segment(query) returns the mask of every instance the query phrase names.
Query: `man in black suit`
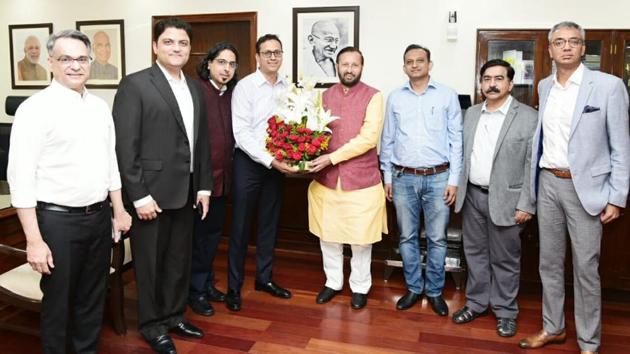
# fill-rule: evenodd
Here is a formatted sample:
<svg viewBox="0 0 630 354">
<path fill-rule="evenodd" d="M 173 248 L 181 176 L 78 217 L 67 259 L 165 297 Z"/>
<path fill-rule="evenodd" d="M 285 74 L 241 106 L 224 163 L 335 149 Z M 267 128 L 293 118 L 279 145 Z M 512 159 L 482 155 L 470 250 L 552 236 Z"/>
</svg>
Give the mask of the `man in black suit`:
<svg viewBox="0 0 630 354">
<path fill-rule="evenodd" d="M 177 353 L 168 331 L 179 335 L 200 338 L 204 333 L 183 318 L 186 306 L 190 277 L 193 217 L 193 205 L 204 219 L 208 209 L 212 179 L 209 154 L 208 133 L 204 101 L 198 82 L 186 76 L 181 70 L 188 60 L 190 52 L 191 25 L 177 18 L 169 18 L 158 22 L 154 28 L 153 50 L 158 60 L 152 67 L 125 77 L 121 82 L 115 98 L 113 110 L 117 139 L 116 149 L 122 178 L 125 201 L 135 207 L 134 226 L 131 230 L 131 245 L 138 289 L 138 313 L 139 331 L 155 351 L 161 353 Z"/>
</svg>

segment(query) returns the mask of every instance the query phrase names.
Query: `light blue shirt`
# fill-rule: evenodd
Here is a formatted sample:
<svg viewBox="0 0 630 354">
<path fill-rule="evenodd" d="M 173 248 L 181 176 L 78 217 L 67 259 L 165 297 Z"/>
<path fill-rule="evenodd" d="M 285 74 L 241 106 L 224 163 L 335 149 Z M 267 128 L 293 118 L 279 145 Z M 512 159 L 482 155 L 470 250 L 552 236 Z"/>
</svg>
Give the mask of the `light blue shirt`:
<svg viewBox="0 0 630 354">
<path fill-rule="evenodd" d="M 271 85 L 258 69 L 257 71 L 240 80 L 233 91 L 231 104 L 232 110 L 232 123 L 236 146 L 255 161 L 270 169 L 273 158 L 270 153 L 266 150 L 265 141 L 267 134 L 268 120 L 276 111 L 281 97 L 286 90 L 287 84 L 279 73 L 275 84 Z"/>
<path fill-rule="evenodd" d="M 463 156 L 462 141 L 462 116 L 457 94 L 454 90 L 430 79 L 426 90 L 420 94 L 416 93 L 411 87 L 409 82 L 394 91 L 389 95 L 386 108 L 384 128 L 382 133 L 380 154 L 381 168 L 384 173 L 384 181 L 387 185 L 392 183 L 392 164 L 413 168 L 430 167 L 449 162 L 450 166 L 448 184 L 452 186 L 458 186 Z"/>
</svg>

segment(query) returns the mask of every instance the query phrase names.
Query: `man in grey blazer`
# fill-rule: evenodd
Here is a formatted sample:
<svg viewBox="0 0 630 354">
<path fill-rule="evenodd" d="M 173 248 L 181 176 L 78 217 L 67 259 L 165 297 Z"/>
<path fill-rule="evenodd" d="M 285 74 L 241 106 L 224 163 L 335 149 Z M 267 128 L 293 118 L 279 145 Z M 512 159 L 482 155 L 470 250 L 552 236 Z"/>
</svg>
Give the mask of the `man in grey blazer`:
<svg viewBox="0 0 630 354">
<path fill-rule="evenodd" d="M 473 106 L 466 112 L 463 131 L 464 153 L 464 163 L 456 200 L 455 212 L 463 212 L 464 251 L 468 265 L 468 277 L 466 289 L 467 305 L 453 314 L 452 321 L 459 324 L 466 323 L 485 313 L 489 305 L 497 318 L 497 332 L 499 336 L 510 337 L 516 333 L 516 321 L 518 310 L 516 298 L 519 290 L 521 243 L 520 232 L 535 211 L 535 202 L 530 193 L 529 175 L 531 154 L 531 142 L 537 122 L 537 114 L 534 109 L 519 102 L 510 95 L 513 85 L 514 69 L 505 60 L 495 59 L 484 64 L 480 71 L 481 90 L 486 99 L 483 103 Z"/>
<path fill-rule="evenodd" d="M 540 101 L 539 123 L 533 141 L 531 173 L 532 196 L 537 193 L 537 202 L 540 243 L 540 274 L 543 287 L 543 329 L 536 334 L 520 341 L 521 348 L 537 348 L 549 343 L 560 343 L 566 340 L 564 309 L 564 271 L 567 228 L 571 245 L 573 263 L 574 309 L 578 345 L 583 353 L 595 353 L 600 346 L 601 328 L 601 289 L 598 271 L 602 226 L 619 217 L 620 211 L 626 205 L 630 176 L 630 141 L 628 119 L 628 94 L 621 80 L 611 75 L 587 69 L 580 61 L 585 52 L 584 29 L 572 22 L 561 22 L 553 27 L 549 34 L 549 53 L 557 69 L 555 74 L 541 81 L 538 86 Z"/>
</svg>

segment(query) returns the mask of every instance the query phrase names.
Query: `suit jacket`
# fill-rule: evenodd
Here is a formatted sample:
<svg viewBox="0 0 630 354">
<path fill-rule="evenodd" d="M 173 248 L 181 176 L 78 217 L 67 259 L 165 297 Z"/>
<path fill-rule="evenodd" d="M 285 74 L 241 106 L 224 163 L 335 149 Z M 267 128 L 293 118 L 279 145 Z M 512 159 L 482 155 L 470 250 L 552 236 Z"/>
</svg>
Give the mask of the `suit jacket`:
<svg viewBox="0 0 630 354">
<path fill-rule="evenodd" d="M 535 201 L 531 196 L 529 179 L 532 139 L 537 123 L 537 112 L 532 108 L 513 99 L 500 131 L 495 148 L 489 186 L 489 206 L 490 218 L 495 225 L 502 226 L 510 226 L 515 225 L 514 217 L 516 209 L 535 214 Z M 459 212 L 464 205 L 469 178 L 473 145 L 478 123 L 481 115 L 482 103 L 467 109 L 463 127 L 464 163 L 457 193 L 455 211 Z"/>
<path fill-rule="evenodd" d="M 600 214 L 608 203 L 624 208 L 626 204 L 630 179 L 630 138 L 628 118 L 628 94 L 622 81 L 614 76 L 585 68 L 582 83 L 579 90 L 571 125 L 568 146 L 568 160 L 574 186 L 579 199 L 585 210 L 592 216 Z M 540 102 L 539 120 L 533 142 L 531 172 L 532 196 L 535 196 L 539 169 L 539 161 L 542 155 L 542 120 L 548 96 L 553 85 L 553 75 L 541 81 L 538 86 Z"/>
<path fill-rule="evenodd" d="M 123 188 L 123 193 L 126 203 L 131 203 L 150 194 L 162 209 L 178 209 L 185 206 L 190 190 L 190 148 L 183 120 L 176 99 L 166 78 L 160 68 L 156 65 L 128 76 L 122 79 L 115 97 L 113 108 L 113 114 L 116 130 L 116 148 Z M 194 160 L 193 191 L 212 190 L 212 178 L 210 160 L 206 111 L 201 88 L 196 80 L 186 77 L 194 105 Z"/>
</svg>

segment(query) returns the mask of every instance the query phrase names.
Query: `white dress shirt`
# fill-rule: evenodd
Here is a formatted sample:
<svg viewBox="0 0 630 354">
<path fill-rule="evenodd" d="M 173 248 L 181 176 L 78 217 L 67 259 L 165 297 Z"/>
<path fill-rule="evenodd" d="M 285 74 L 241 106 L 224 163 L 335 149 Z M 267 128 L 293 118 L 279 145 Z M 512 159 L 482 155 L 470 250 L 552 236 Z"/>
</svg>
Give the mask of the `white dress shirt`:
<svg viewBox="0 0 630 354">
<path fill-rule="evenodd" d="M 569 169 L 568 154 L 568 143 L 573 116 L 580 87 L 583 78 L 584 68 L 583 64 L 580 65 L 567 81 L 566 86 L 562 86 L 557 80 L 557 73 L 553 79 L 553 84 L 548 97 L 542 119 L 543 139 L 543 153 L 540 161 L 539 166 L 543 168 L 548 168 Z"/>
<path fill-rule="evenodd" d="M 270 169 L 273 158 L 265 147 L 265 141 L 267 134 L 268 120 L 276 110 L 278 106 L 278 100 L 286 89 L 286 81 L 279 75 L 275 84 L 271 85 L 261 72 L 258 70 L 238 82 L 232 94 L 232 123 L 236 146 L 255 161 L 262 164 Z"/>
<path fill-rule="evenodd" d="M 34 208 L 38 201 L 73 207 L 81 207 L 105 200 L 109 192 L 121 189 L 121 183 L 115 151 L 115 132 L 111 112 L 105 101 L 93 95 L 86 90 L 81 94 L 64 86 L 54 80 L 47 88 L 35 94 L 20 105 L 16 113 L 10 140 L 9 160 L 7 173 L 11 191 L 12 205 L 17 208 Z"/>
<path fill-rule="evenodd" d="M 492 112 L 487 110 L 487 101 L 483 103 L 480 116 L 474 138 L 471 157 L 469 179 L 470 183 L 481 186 L 488 186 L 490 182 L 490 178 L 496 146 L 501 129 L 513 99 L 512 96 L 509 96 L 500 108 Z"/>
</svg>

